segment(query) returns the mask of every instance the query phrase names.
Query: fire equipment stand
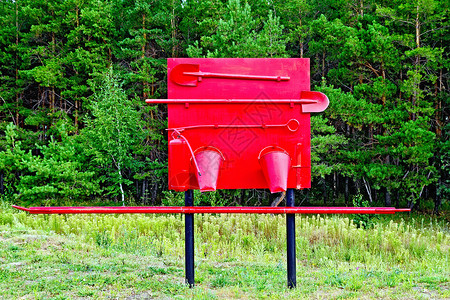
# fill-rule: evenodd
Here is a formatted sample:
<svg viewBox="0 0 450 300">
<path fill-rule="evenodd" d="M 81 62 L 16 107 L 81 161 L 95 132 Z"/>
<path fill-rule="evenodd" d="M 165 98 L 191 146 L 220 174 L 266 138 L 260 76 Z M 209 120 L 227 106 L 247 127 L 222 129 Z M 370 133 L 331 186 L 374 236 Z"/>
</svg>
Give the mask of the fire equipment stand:
<svg viewBox="0 0 450 300">
<path fill-rule="evenodd" d="M 185 264 L 186 284 L 191 288 L 193 288 L 195 283 L 194 278 L 194 213 L 186 213 L 185 216 Z M 194 206 L 194 201 L 193 190 L 186 190 L 185 193 L 185 206 Z"/>
<path fill-rule="evenodd" d="M 291 214 L 287 213 L 286 216 L 286 228 L 287 250 L 287 282 L 288 288 L 296 288 L 296 253 L 295 230 L 295 214 Z M 286 202 L 286 207 L 294 207 L 295 205 L 294 193 L 294 189 L 287 189 Z"/>
</svg>

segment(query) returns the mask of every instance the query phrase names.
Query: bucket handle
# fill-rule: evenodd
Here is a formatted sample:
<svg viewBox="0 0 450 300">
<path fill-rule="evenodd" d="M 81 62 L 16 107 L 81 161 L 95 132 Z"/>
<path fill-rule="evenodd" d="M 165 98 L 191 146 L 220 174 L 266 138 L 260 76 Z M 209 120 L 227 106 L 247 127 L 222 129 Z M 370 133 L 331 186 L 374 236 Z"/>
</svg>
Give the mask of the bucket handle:
<svg viewBox="0 0 450 300">
<path fill-rule="evenodd" d="M 193 154 L 195 154 L 202 151 L 211 150 L 216 152 L 219 153 L 223 161 L 225 161 L 226 160 L 223 154 L 218 148 L 211 146 L 204 146 L 197 148 L 194 152 L 193 150 Z"/>
<path fill-rule="evenodd" d="M 290 157 L 288 152 L 282 148 L 278 146 L 275 146 L 271 145 L 273 146 L 268 146 L 262 149 L 259 154 L 258 156 L 258 160 L 260 160 L 261 157 L 263 152 L 268 149 L 270 148 L 275 149 L 284 153 Z"/>
</svg>

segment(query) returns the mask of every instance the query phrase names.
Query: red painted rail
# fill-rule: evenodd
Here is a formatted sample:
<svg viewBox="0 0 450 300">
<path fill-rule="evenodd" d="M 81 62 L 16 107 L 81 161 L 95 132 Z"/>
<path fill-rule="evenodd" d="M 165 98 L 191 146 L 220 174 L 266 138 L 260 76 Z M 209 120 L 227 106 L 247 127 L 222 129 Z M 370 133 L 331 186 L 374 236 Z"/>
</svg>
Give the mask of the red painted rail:
<svg viewBox="0 0 450 300">
<path fill-rule="evenodd" d="M 177 214 L 208 213 L 230 213 L 253 214 L 393 214 L 397 212 L 409 212 L 411 209 L 399 209 L 392 207 L 207 207 L 203 206 L 191 207 L 182 206 L 170 207 L 34 207 L 26 208 L 14 205 L 14 208 L 26 211 L 32 214 L 116 214 L 139 213 Z"/>
<path fill-rule="evenodd" d="M 183 104 L 187 103 L 192 104 L 314 104 L 319 102 L 318 100 L 310 99 L 257 99 L 146 99 L 145 102 L 149 104 Z"/>
</svg>

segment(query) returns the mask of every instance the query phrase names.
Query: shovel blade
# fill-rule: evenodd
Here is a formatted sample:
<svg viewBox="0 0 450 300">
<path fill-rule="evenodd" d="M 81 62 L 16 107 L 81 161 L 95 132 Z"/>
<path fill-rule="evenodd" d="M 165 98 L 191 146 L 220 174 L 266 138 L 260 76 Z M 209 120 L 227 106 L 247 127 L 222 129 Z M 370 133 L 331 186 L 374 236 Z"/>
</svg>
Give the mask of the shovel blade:
<svg viewBox="0 0 450 300">
<path fill-rule="evenodd" d="M 328 106 L 329 105 L 329 101 L 328 97 L 324 94 L 320 92 L 314 91 L 302 91 L 301 94 L 300 99 L 303 100 L 312 100 L 316 101 L 315 103 L 307 104 L 302 104 L 302 112 L 305 113 L 310 113 L 321 112 L 325 110 Z"/>
<path fill-rule="evenodd" d="M 184 86 L 196 87 L 198 83 L 198 78 L 195 76 L 183 74 L 186 72 L 199 72 L 199 65 L 197 64 L 179 64 L 174 67 L 170 73 L 170 79 L 175 83 L 179 85 Z"/>
</svg>

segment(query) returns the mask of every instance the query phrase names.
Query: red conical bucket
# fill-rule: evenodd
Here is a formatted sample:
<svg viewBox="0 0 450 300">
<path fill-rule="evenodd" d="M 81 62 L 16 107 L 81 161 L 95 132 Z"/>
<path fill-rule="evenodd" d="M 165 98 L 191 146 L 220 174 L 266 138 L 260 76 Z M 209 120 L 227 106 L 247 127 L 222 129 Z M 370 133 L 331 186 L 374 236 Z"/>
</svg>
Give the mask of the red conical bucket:
<svg viewBox="0 0 450 300">
<path fill-rule="evenodd" d="M 195 154 L 195 158 L 197 162 L 200 172 L 200 174 L 196 173 L 200 191 L 214 191 L 216 190 L 219 171 L 223 158 L 220 152 L 211 149 L 207 149 L 199 152 Z"/>
<path fill-rule="evenodd" d="M 281 192 L 286 191 L 287 187 L 288 175 L 291 161 L 290 157 L 283 149 L 276 147 L 271 147 L 262 150 L 259 158 L 259 162 L 263 171 L 265 177 L 269 185 L 270 193 Z"/>
</svg>

